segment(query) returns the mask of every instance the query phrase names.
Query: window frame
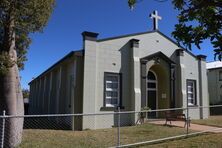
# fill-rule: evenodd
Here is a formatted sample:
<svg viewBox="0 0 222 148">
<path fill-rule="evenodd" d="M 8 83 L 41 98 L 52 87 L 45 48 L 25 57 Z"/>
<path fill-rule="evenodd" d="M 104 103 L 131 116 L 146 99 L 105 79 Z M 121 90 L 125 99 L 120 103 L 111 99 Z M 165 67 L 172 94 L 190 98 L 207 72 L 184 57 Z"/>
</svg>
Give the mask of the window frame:
<svg viewBox="0 0 222 148">
<path fill-rule="evenodd" d="M 104 94 L 103 108 L 114 108 L 121 107 L 122 105 L 122 74 L 120 73 L 108 72 L 104 72 L 104 85 L 103 96 Z M 109 76 L 109 75 L 113 76 L 117 76 L 118 78 L 118 88 L 117 90 L 113 90 L 111 89 L 108 91 L 113 92 L 117 92 L 117 104 L 111 105 L 113 104 L 107 104 L 107 99 L 106 95 L 107 91 L 107 76 Z M 109 98 L 112 99 L 112 98 L 113 97 Z"/>
<path fill-rule="evenodd" d="M 187 105 L 190 106 L 197 106 L 197 91 L 196 80 L 192 79 L 187 79 L 186 84 L 187 99 Z M 194 86 L 193 91 L 192 95 L 193 93 L 193 98 L 192 98 L 194 103 L 193 104 L 189 104 L 188 99 L 188 92 L 189 94 L 188 89 L 188 84 L 189 82 L 193 83 L 193 88 Z"/>
<path fill-rule="evenodd" d="M 146 90 L 149 91 L 158 91 L 158 86 L 157 81 L 158 83 L 156 73 L 150 70 L 149 70 L 146 81 Z M 155 79 L 149 79 L 149 73 L 152 73 Z M 149 84 L 155 84 L 155 88 L 153 87 L 149 87 Z"/>
</svg>

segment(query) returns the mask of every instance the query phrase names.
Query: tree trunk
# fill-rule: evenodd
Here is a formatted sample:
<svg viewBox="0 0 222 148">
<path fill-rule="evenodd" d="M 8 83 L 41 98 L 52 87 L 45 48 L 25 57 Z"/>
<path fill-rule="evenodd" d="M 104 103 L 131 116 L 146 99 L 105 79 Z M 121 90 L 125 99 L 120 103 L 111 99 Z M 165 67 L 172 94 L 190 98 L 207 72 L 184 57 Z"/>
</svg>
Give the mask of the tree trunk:
<svg viewBox="0 0 222 148">
<path fill-rule="evenodd" d="M 23 97 L 22 96 L 21 89 L 19 83 L 19 78 L 17 65 L 15 65 L 11 68 L 10 68 L 8 73 L 0 78 L 0 97 L 1 103 L 0 110 L 2 113 L 4 109 L 6 111 L 6 115 L 24 115 Z M 19 144 L 21 143 L 22 138 L 23 122 L 23 118 L 6 118 L 5 127 L 5 133 L 4 138 L 5 136 L 4 143 L 4 147 L 15 147 Z"/>
<path fill-rule="evenodd" d="M 6 111 L 6 115 L 24 115 L 24 111 L 23 98 L 21 89 L 20 84 L 20 80 L 18 67 L 16 63 L 17 61 L 17 56 L 15 48 L 15 39 L 14 20 L 13 15 L 9 15 L 8 23 L 9 22 L 7 26 L 5 26 L 4 43 L 4 49 L 0 49 L 6 52 L 10 55 L 11 60 L 15 62 L 15 63 L 12 67 L 8 68 L 8 70 L 7 74 L 3 75 L 0 76 L 0 113 L 1 115 L 4 109 Z M 23 118 L 6 118 L 5 127 L 4 143 L 4 147 L 14 147 L 19 146 L 17 145 L 21 143 L 22 138 L 23 122 Z M 1 121 L 0 126 L 1 128 L 2 126 L 2 122 Z"/>
</svg>

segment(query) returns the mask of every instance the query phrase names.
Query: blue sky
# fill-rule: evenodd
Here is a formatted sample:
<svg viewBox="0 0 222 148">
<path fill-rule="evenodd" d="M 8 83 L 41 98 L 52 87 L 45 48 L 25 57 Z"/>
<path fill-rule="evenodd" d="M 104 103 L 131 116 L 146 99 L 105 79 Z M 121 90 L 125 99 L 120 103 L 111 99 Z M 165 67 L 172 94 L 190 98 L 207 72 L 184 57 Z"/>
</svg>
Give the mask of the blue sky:
<svg viewBox="0 0 222 148">
<path fill-rule="evenodd" d="M 170 37 L 175 25 L 177 22 L 177 15 L 178 13 L 173 7 L 170 0 L 163 2 L 158 2 L 154 0 L 144 0 L 136 5 L 136 8 L 132 11 L 128 8 L 127 0 L 57 0 L 55 9 L 47 25 L 42 33 L 35 33 L 31 35 L 32 41 L 27 56 L 28 60 L 25 64 L 25 69 L 20 72 L 22 78 L 21 82 L 22 88 L 29 88 L 28 83 L 35 77 L 36 77 L 49 67 L 68 53 L 73 50 L 77 50 L 82 49 L 82 38 L 81 33 L 84 31 L 90 31 L 99 33 L 99 38 L 103 38 L 122 35 L 147 31 L 152 30 L 152 21 L 149 17 L 149 15 L 153 10 L 157 10 L 162 19 L 159 23 L 159 30 L 163 33 Z M 207 61 L 213 61 L 213 52 L 210 43 L 206 41 L 202 45 L 202 51 L 195 48 L 191 51 L 195 54 L 204 54 L 208 56 Z"/>
</svg>

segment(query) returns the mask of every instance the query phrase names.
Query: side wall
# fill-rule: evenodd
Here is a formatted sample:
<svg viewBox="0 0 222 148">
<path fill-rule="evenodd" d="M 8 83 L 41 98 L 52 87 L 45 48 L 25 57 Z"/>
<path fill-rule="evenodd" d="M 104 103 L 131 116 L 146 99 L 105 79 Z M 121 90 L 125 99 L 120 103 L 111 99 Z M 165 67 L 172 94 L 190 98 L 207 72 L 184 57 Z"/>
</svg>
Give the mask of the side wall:
<svg viewBox="0 0 222 148">
<path fill-rule="evenodd" d="M 83 111 L 83 73 L 84 61 L 83 57 L 76 57 L 76 77 L 75 82 L 76 86 L 75 84 L 74 97 L 74 113 L 77 114 L 82 113 Z M 78 130 L 82 130 L 82 117 L 79 116 L 74 119 L 73 129 Z"/>
<path fill-rule="evenodd" d="M 82 87 L 83 75 L 82 77 L 83 71 L 83 57 L 72 56 L 54 67 L 49 71 L 45 73 L 30 83 L 30 101 L 29 114 L 65 114 L 78 113 L 82 113 Z M 60 122 L 68 121 L 66 122 L 74 129 L 82 129 L 82 123 L 81 118 L 77 120 L 72 120 L 74 119 L 68 116 L 65 120 Z M 75 124 L 69 124 L 73 122 Z"/>
<path fill-rule="evenodd" d="M 222 81 L 219 80 L 219 72 L 222 71 L 222 68 L 218 68 L 220 69 L 212 69 L 208 70 L 208 80 L 209 96 L 210 104 L 221 104 L 222 102 Z"/>
</svg>

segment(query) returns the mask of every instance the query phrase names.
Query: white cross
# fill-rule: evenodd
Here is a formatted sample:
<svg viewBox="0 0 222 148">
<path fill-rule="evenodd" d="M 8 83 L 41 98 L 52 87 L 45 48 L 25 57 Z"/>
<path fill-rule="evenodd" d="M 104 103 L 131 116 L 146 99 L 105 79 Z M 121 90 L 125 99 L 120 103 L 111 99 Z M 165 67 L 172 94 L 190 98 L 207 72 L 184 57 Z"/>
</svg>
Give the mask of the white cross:
<svg viewBox="0 0 222 148">
<path fill-rule="evenodd" d="M 154 30 L 158 30 L 158 20 L 161 20 L 163 18 L 160 16 L 158 16 L 158 12 L 156 9 L 154 12 L 150 14 L 150 18 L 153 19 L 153 28 Z"/>
</svg>

